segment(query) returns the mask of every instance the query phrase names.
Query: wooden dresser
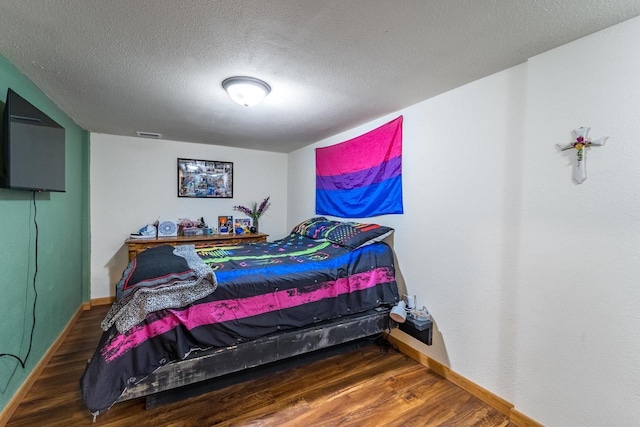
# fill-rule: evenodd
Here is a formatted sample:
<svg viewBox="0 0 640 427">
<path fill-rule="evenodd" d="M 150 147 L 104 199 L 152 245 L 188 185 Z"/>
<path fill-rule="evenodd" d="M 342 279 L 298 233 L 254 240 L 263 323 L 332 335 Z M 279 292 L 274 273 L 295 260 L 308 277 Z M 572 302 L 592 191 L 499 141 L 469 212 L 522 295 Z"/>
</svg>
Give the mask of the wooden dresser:
<svg viewBox="0 0 640 427">
<path fill-rule="evenodd" d="M 258 233 L 249 233 L 247 234 L 215 234 L 203 236 L 186 236 L 162 237 L 145 239 L 137 238 L 130 238 L 125 240 L 128 250 L 130 262 L 138 254 L 149 248 L 162 245 L 171 245 L 173 246 L 185 244 L 193 244 L 197 247 L 208 247 L 218 245 L 232 245 L 254 243 L 267 241 L 268 234 Z"/>
</svg>

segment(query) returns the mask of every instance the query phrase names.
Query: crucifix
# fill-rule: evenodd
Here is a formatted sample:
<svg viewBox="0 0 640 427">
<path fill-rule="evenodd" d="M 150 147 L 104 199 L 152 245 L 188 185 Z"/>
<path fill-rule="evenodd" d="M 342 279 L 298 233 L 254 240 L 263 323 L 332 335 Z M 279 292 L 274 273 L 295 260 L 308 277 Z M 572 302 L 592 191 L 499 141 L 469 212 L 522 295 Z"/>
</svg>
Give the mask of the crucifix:
<svg viewBox="0 0 640 427">
<path fill-rule="evenodd" d="M 577 150 L 577 159 L 573 175 L 576 182 L 580 185 L 586 178 L 586 168 L 585 170 L 586 153 L 585 148 L 592 146 L 603 146 L 609 137 L 602 137 L 595 140 L 590 140 L 588 137 L 589 127 L 581 127 L 572 131 L 573 138 L 573 142 L 565 145 L 556 144 L 563 151 L 574 148 Z"/>
</svg>

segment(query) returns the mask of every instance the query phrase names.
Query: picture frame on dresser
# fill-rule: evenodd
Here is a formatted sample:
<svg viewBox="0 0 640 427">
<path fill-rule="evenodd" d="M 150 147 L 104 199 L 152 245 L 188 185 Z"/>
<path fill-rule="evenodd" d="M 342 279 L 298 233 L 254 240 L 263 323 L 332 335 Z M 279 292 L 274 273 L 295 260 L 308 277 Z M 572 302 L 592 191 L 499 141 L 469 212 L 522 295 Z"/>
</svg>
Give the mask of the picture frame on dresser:
<svg viewBox="0 0 640 427">
<path fill-rule="evenodd" d="M 177 191 L 178 197 L 199 198 L 233 198 L 233 162 L 205 160 L 178 158 L 177 163 L 178 186 Z"/>
<path fill-rule="evenodd" d="M 224 233 L 232 233 L 233 231 L 233 217 L 231 216 L 218 216 L 218 227 L 219 233 L 223 234 Z"/>
</svg>

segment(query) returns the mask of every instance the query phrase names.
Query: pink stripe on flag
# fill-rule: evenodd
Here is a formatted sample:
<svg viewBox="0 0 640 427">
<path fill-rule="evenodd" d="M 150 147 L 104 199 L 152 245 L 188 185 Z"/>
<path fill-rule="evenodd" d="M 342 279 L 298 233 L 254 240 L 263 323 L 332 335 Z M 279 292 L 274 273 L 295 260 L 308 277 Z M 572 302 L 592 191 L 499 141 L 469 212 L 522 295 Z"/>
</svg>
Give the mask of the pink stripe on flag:
<svg viewBox="0 0 640 427">
<path fill-rule="evenodd" d="M 214 301 L 207 303 L 193 305 L 184 310 L 168 310 L 171 314 L 154 322 L 134 327 L 127 333 L 118 335 L 103 347 L 102 354 L 107 362 L 112 361 L 131 349 L 140 345 L 149 339 L 167 332 L 181 324 L 190 330 L 202 325 L 221 323 L 227 321 L 249 317 L 272 311 L 281 310 L 306 304 L 328 298 L 334 298 L 341 295 L 373 287 L 380 283 L 388 282 L 394 280 L 393 273 L 386 266 L 367 272 L 355 274 L 349 277 L 322 283 L 319 288 L 309 292 L 301 292 L 297 289 L 291 290 L 284 290 L 245 298 Z"/>
<path fill-rule="evenodd" d="M 402 127 L 403 115 L 396 119 L 367 133 L 347 141 L 327 147 L 316 149 L 316 176 L 330 176 L 351 173 L 372 168 L 379 165 L 384 161 L 401 155 L 402 147 Z"/>
</svg>

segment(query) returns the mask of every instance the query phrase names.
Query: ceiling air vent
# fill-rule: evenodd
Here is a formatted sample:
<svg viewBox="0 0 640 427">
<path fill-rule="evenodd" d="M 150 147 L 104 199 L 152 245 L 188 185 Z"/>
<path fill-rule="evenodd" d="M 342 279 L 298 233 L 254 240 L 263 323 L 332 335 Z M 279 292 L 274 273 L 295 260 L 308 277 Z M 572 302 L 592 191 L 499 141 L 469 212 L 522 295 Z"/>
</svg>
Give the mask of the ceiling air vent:
<svg viewBox="0 0 640 427">
<path fill-rule="evenodd" d="M 161 138 L 162 134 L 158 133 L 141 131 L 136 131 L 136 134 L 140 137 L 153 138 L 157 139 Z"/>
</svg>

